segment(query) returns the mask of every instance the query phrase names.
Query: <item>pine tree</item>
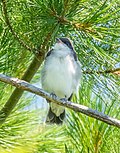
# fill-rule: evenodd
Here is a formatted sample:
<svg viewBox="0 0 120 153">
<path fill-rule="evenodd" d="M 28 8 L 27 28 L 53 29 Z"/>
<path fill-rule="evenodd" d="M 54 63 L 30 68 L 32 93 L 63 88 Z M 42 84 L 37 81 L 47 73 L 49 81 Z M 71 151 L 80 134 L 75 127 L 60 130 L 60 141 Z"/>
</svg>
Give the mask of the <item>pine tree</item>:
<svg viewBox="0 0 120 153">
<path fill-rule="evenodd" d="M 20 78 L 29 82 L 32 80 L 36 82 L 38 77 L 40 77 L 40 69 L 46 53 L 52 46 L 56 37 L 68 37 L 72 40 L 79 59 L 82 65 L 83 75 L 79 92 L 79 100 L 75 96 L 72 101 L 85 105 L 114 117 L 120 119 L 120 87 L 120 39 L 120 4 L 119 0 L 100 0 L 102 1 L 71 0 L 8 0 L 10 1 L 2 0 L 0 15 L 0 44 L 0 72 L 11 76 Z M 52 125 L 47 127 L 41 123 L 39 126 L 39 116 L 42 115 L 43 111 L 38 109 L 34 110 L 26 110 L 25 108 L 29 106 L 32 100 L 26 98 L 26 92 L 23 96 L 23 91 L 6 84 L 0 83 L 0 108 L 2 113 L 0 113 L 0 123 L 3 123 L 0 130 L 0 147 L 1 153 L 11 151 L 16 153 L 19 152 L 34 152 L 38 153 L 45 152 L 68 152 L 75 153 L 79 152 L 100 153 L 112 152 L 119 153 L 120 147 L 120 130 L 97 120 L 75 112 L 68 110 L 67 124 L 60 127 Z"/>
</svg>

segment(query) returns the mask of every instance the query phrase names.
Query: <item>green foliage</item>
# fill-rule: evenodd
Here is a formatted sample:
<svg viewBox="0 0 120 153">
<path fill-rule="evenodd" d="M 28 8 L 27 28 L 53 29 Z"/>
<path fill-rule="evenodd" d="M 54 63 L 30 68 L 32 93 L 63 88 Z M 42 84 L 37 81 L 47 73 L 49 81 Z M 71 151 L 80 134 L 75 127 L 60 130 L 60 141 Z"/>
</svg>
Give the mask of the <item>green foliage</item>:
<svg viewBox="0 0 120 153">
<path fill-rule="evenodd" d="M 110 152 L 110 153 L 114 152 L 118 153 L 119 151 L 119 145 L 120 141 L 119 136 L 120 138 L 119 129 L 113 127 L 95 119 L 93 119 L 87 116 L 70 111 L 69 113 L 68 120 L 68 124 L 66 127 L 68 134 L 71 139 L 71 145 L 70 143 L 67 147 L 68 152 L 72 152 L 73 149 L 76 152 L 81 152 L 88 153 L 86 152 L 93 153 L 91 152 L 99 153 L 97 152 L 101 153 Z M 93 108 L 97 110 L 106 114 L 110 114 L 108 115 L 113 116 L 116 118 L 120 118 L 120 110 L 119 106 L 118 99 L 115 99 L 113 100 L 106 97 L 102 99 L 101 100 L 100 94 L 96 95 L 90 90 L 94 88 L 93 87 L 94 83 L 93 82 L 89 83 L 90 84 L 85 83 L 81 85 L 80 96 L 79 94 L 80 100 L 78 100 L 78 103 L 85 105 L 86 105 L 90 108 Z M 75 96 L 74 100 L 77 101 L 76 97 Z M 103 96 L 105 93 L 102 93 Z M 111 145 L 112 143 L 112 147 L 110 147 Z M 88 102 L 89 100 L 89 104 Z"/>
<path fill-rule="evenodd" d="M 75 49 L 82 66 L 82 70 L 103 70 L 112 69 L 120 66 L 120 18 L 120 4 L 119 0 L 104 0 L 98 1 L 88 0 L 9 0 L 7 3 L 7 11 L 13 29 L 21 39 L 32 49 L 39 49 L 43 46 L 51 48 L 52 44 L 54 43 L 55 37 L 65 36 L 70 37 L 74 44 Z M 46 116 L 46 113 L 42 109 L 30 110 L 26 109 L 31 105 L 34 97 L 27 99 L 26 92 L 14 110 L 0 130 L 0 153 L 6 153 L 10 152 L 15 153 L 38 153 L 44 152 L 53 153 L 57 152 L 76 153 L 102 153 L 106 152 L 113 153 L 119 153 L 120 147 L 120 133 L 119 129 L 109 126 L 102 122 L 72 111 L 68 111 L 68 119 L 64 125 L 60 127 L 54 125 L 52 126 L 48 126 L 38 123 L 43 121 L 43 118 L 38 116 Z M 120 119 L 120 95 L 119 97 L 120 89 L 120 79 L 119 75 L 111 74 L 105 74 L 101 75 L 97 74 L 83 74 L 79 94 L 79 99 L 74 96 L 73 101 L 74 101 L 107 114 L 116 118 Z M 21 77 L 32 60 L 34 55 L 21 45 L 11 32 L 8 25 L 6 25 L 3 11 L 2 2 L 0 5 L 1 9 L 0 14 L 0 73 L 2 73 L 16 77 Z M 0 109 L 4 105 L 13 91 L 13 87 L 4 84 L 0 82 Z M 34 83 L 38 82 L 40 75 L 38 71 L 33 80 Z M 44 49 L 39 51 L 44 52 Z"/>
<path fill-rule="evenodd" d="M 65 127 L 61 126 L 55 126 L 57 125 L 52 126 L 50 125 L 46 126 L 46 125 L 42 128 L 44 128 L 42 132 L 44 132 L 40 134 L 42 135 L 39 135 L 38 148 L 38 150 L 34 153 L 40 153 L 49 152 L 54 153 L 59 152 L 63 153 L 62 152 L 64 153 L 65 152 L 64 149 L 65 142 L 68 142 L 69 140 L 65 134 Z"/>
</svg>

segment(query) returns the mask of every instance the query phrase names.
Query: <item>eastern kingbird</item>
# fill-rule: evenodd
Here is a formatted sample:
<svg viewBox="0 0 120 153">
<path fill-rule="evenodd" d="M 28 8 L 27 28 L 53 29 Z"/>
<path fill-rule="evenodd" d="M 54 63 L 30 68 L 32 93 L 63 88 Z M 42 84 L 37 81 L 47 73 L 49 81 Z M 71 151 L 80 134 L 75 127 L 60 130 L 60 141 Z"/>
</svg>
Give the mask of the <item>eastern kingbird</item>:
<svg viewBox="0 0 120 153">
<path fill-rule="evenodd" d="M 75 93 L 79 85 L 79 81 L 81 76 L 81 67 L 76 54 L 74 50 L 73 46 L 71 42 L 68 38 L 56 38 L 56 42 L 53 48 L 48 52 L 46 56 L 45 61 L 41 74 L 41 78 L 42 88 L 46 91 L 50 93 L 59 97 L 60 98 L 64 98 L 70 101 L 72 97 L 73 93 Z M 46 122 L 60 124 L 62 124 L 65 117 L 65 109 L 64 107 L 51 102 L 49 104 L 49 109 L 47 117 Z"/>
</svg>

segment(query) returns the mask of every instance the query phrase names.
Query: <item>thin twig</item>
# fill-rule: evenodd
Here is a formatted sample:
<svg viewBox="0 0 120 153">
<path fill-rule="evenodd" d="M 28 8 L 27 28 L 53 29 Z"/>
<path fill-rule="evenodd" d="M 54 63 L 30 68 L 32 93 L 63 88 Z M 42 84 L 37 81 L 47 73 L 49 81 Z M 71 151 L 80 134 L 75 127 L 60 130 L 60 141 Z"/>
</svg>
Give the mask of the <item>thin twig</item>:
<svg viewBox="0 0 120 153">
<path fill-rule="evenodd" d="M 71 109 L 77 112 L 80 112 L 86 115 L 94 118 L 104 122 L 110 125 L 116 126 L 116 127 L 120 128 L 120 120 L 116 119 L 102 113 L 97 111 L 98 110 L 94 110 L 83 105 L 77 104 L 69 101 L 61 100 L 57 97 L 55 98 L 54 96 L 54 98 L 50 96 L 50 94 L 37 87 L 36 87 L 25 81 L 15 78 L 10 77 L 2 74 L 0 74 L 0 81 L 1 81 L 16 87 L 20 89 L 28 91 L 37 95 L 42 96 L 42 97 L 59 105 L 61 105 Z M 1 110 L 0 114 L 3 115 Z M 1 117 L 2 119 L 2 116 Z"/>
<path fill-rule="evenodd" d="M 83 71 L 84 74 L 109 74 L 107 73 L 119 74 L 120 72 L 120 68 L 114 68 L 116 69 L 111 69 L 102 71 L 98 71 L 90 70 Z"/>
<path fill-rule="evenodd" d="M 22 41 L 16 32 L 15 32 L 10 22 L 7 11 L 6 0 L 2 0 L 3 8 L 3 12 L 5 17 L 5 21 L 11 32 L 15 38 L 21 45 L 22 46 L 28 50 L 32 52 L 36 51 L 34 52 L 36 53 L 37 52 L 35 48 L 32 48 L 30 47 L 26 44 L 25 43 L 23 40 Z"/>
<path fill-rule="evenodd" d="M 56 18 L 60 24 L 68 24 L 74 27 L 75 28 L 80 30 L 85 31 L 92 33 L 96 33 L 96 31 L 92 29 L 91 28 L 91 24 L 87 23 L 77 23 L 69 20 L 63 16 L 60 16 L 56 14 L 58 13 L 53 10 L 49 10 L 51 11 L 50 14 L 55 17 L 56 17 Z"/>
</svg>

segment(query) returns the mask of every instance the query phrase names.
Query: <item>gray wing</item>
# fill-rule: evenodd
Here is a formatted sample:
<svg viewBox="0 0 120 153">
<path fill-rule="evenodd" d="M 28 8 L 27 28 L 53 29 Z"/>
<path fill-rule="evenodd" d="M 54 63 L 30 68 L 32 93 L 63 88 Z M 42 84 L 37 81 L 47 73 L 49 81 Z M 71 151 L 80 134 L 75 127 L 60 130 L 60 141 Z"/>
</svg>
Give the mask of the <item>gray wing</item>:
<svg viewBox="0 0 120 153">
<path fill-rule="evenodd" d="M 77 61 L 78 60 L 76 52 L 73 51 L 72 53 L 75 61 Z"/>
</svg>

